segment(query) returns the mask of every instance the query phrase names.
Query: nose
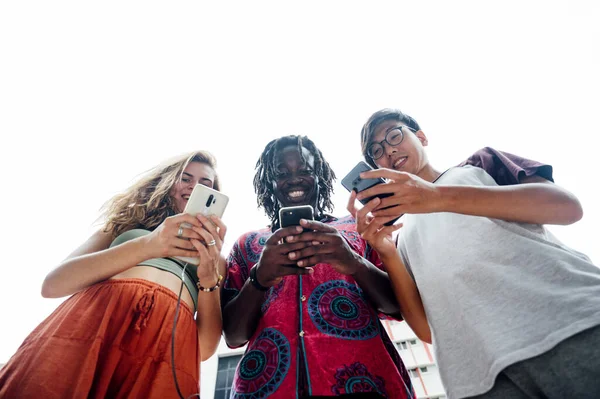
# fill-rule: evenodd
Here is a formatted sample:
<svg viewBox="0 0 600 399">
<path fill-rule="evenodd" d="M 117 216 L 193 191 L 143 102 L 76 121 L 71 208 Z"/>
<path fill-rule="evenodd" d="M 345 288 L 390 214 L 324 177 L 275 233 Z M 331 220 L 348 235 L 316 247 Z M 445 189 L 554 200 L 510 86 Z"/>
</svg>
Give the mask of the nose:
<svg viewBox="0 0 600 399">
<path fill-rule="evenodd" d="M 389 156 L 390 156 L 396 153 L 397 151 L 397 150 L 396 146 L 393 146 L 384 141 L 382 144 L 383 147 L 386 155 Z"/>
<path fill-rule="evenodd" d="M 300 183 L 302 180 L 300 176 L 296 174 L 294 174 L 288 181 L 289 184 L 293 184 Z"/>
</svg>

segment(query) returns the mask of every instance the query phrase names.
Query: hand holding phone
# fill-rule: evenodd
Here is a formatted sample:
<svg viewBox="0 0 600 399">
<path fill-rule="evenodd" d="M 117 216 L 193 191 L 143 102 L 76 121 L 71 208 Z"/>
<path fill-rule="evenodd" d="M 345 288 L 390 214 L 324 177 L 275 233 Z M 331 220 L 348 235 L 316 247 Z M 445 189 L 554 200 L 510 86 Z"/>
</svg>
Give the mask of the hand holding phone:
<svg viewBox="0 0 600 399">
<path fill-rule="evenodd" d="M 342 180 L 341 183 L 349 192 L 354 191 L 358 193 L 370 188 L 379 184 L 384 184 L 385 180 L 381 178 L 376 178 L 364 179 L 360 177 L 360 174 L 367 171 L 373 170 L 373 168 L 364 161 L 360 161 Z M 359 201 L 364 205 L 376 197 L 369 197 Z M 391 196 L 391 192 L 382 194 L 376 196 L 381 199 Z M 385 223 L 386 227 L 395 223 L 398 218 Z"/>
<path fill-rule="evenodd" d="M 284 207 L 279 210 L 279 215 L 280 227 L 282 228 L 290 226 L 300 225 L 300 219 L 314 220 L 314 208 L 310 205 L 303 205 L 301 206 Z"/>
<path fill-rule="evenodd" d="M 201 184 L 197 184 L 194 188 L 186 205 L 184 212 L 195 216 L 200 213 L 206 216 L 215 215 L 222 218 L 228 203 L 229 199 L 226 195 L 220 192 Z M 195 265 L 199 265 L 200 259 L 196 257 L 178 257 L 176 258 Z M 187 228 L 192 227 L 188 224 L 184 223 L 180 226 Z"/>
</svg>

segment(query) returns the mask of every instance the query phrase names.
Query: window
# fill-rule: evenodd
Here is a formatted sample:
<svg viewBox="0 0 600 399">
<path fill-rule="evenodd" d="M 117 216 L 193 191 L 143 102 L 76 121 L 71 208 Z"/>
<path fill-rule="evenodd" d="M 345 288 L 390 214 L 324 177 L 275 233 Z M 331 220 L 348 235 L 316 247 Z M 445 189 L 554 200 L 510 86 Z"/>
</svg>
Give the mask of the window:
<svg viewBox="0 0 600 399">
<path fill-rule="evenodd" d="M 420 367 L 421 374 L 422 373 L 427 373 L 428 371 L 428 369 L 425 365 L 424 367 Z"/>
<path fill-rule="evenodd" d="M 407 342 L 405 341 L 401 341 L 396 344 L 398 349 L 402 350 L 403 349 L 407 349 Z"/>
<path fill-rule="evenodd" d="M 417 345 L 417 340 L 411 339 L 413 340 L 409 340 L 410 344 L 413 345 Z"/>
<path fill-rule="evenodd" d="M 214 399 L 227 399 L 229 398 L 235 372 L 237 365 L 242 357 L 241 355 L 220 357 L 218 363 L 218 368 Z"/>
<path fill-rule="evenodd" d="M 416 368 L 414 369 L 410 369 L 409 372 L 411 377 L 413 378 L 417 378 L 419 377 L 419 373 Z"/>
</svg>

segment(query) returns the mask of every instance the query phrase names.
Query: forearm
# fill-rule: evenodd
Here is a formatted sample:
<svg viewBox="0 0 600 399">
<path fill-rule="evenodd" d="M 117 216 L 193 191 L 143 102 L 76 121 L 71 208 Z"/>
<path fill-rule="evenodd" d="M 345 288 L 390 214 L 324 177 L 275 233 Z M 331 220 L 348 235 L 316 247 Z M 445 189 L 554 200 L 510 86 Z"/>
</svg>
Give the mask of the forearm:
<svg viewBox="0 0 600 399">
<path fill-rule="evenodd" d="M 408 272 L 398 254 L 394 253 L 393 255 L 387 256 L 382 256 L 382 260 L 386 266 L 391 284 L 403 318 L 419 338 L 426 342 L 431 343 L 431 334 L 428 322 L 420 294 L 414 281 Z"/>
<path fill-rule="evenodd" d="M 220 340 L 222 328 L 222 320 L 220 304 L 220 289 L 210 292 L 199 292 L 197 312 L 197 318 L 196 322 L 198 330 L 198 335 L 201 357 L 201 361 L 205 361 L 214 354 L 218 346 Z"/>
<path fill-rule="evenodd" d="M 398 314 L 400 310 L 399 306 L 396 300 L 388 274 L 378 268 L 366 259 L 360 257 L 356 260 L 359 263 L 357 272 L 352 275 L 353 277 L 369 299 L 379 312 L 390 315 Z"/>
<path fill-rule="evenodd" d="M 46 276 L 42 286 L 42 296 L 49 298 L 56 298 L 70 295 L 80 290 L 111 277 L 128 269 L 149 258 L 142 239 L 136 239 L 115 247 L 92 253 L 73 257 L 65 260 L 55 269 Z"/>
<path fill-rule="evenodd" d="M 509 221 L 542 224 L 557 224 L 564 225 L 574 223 L 582 217 L 582 211 L 581 206 L 577 198 L 567 191 L 550 183 L 529 183 L 508 186 L 488 187 L 456 186 L 439 186 L 441 201 L 439 212 L 449 212 L 500 219 Z"/>
<path fill-rule="evenodd" d="M 255 331 L 261 316 L 261 306 L 263 302 L 265 293 L 257 289 L 247 280 L 237 296 L 226 305 L 223 311 L 223 331 L 226 342 L 231 347 L 238 347 L 244 345 L 248 341 Z"/>
</svg>

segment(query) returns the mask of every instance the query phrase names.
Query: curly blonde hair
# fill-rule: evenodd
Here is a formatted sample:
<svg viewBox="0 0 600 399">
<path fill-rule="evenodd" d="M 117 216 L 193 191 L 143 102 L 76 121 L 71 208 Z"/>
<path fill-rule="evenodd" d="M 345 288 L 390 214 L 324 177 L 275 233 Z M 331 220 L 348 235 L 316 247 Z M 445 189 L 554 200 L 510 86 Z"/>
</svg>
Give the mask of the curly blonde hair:
<svg viewBox="0 0 600 399">
<path fill-rule="evenodd" d="M 175 157 L 146 172 L 141 178 L 124 192 L 115 196 L 105 203 L 102 209 L 102 216 L 105 221 L 103 231 L 112 234 L 113 238 L 126 231 L 137 228 L 141 228 L 152 231 L 168 217 L 177 213 L 170 195 L 171 188 L 181 180 L 183 172 L 189 163 L 194 162 L 204 163 L 214 169 L 216 168 L 216 161 L 213 155 L 206 151 L 196 151 Z M 215 190 L 220 190 L 218 177 L 215 173 L 215 180 L 213 186 Z"/>
</svg>

